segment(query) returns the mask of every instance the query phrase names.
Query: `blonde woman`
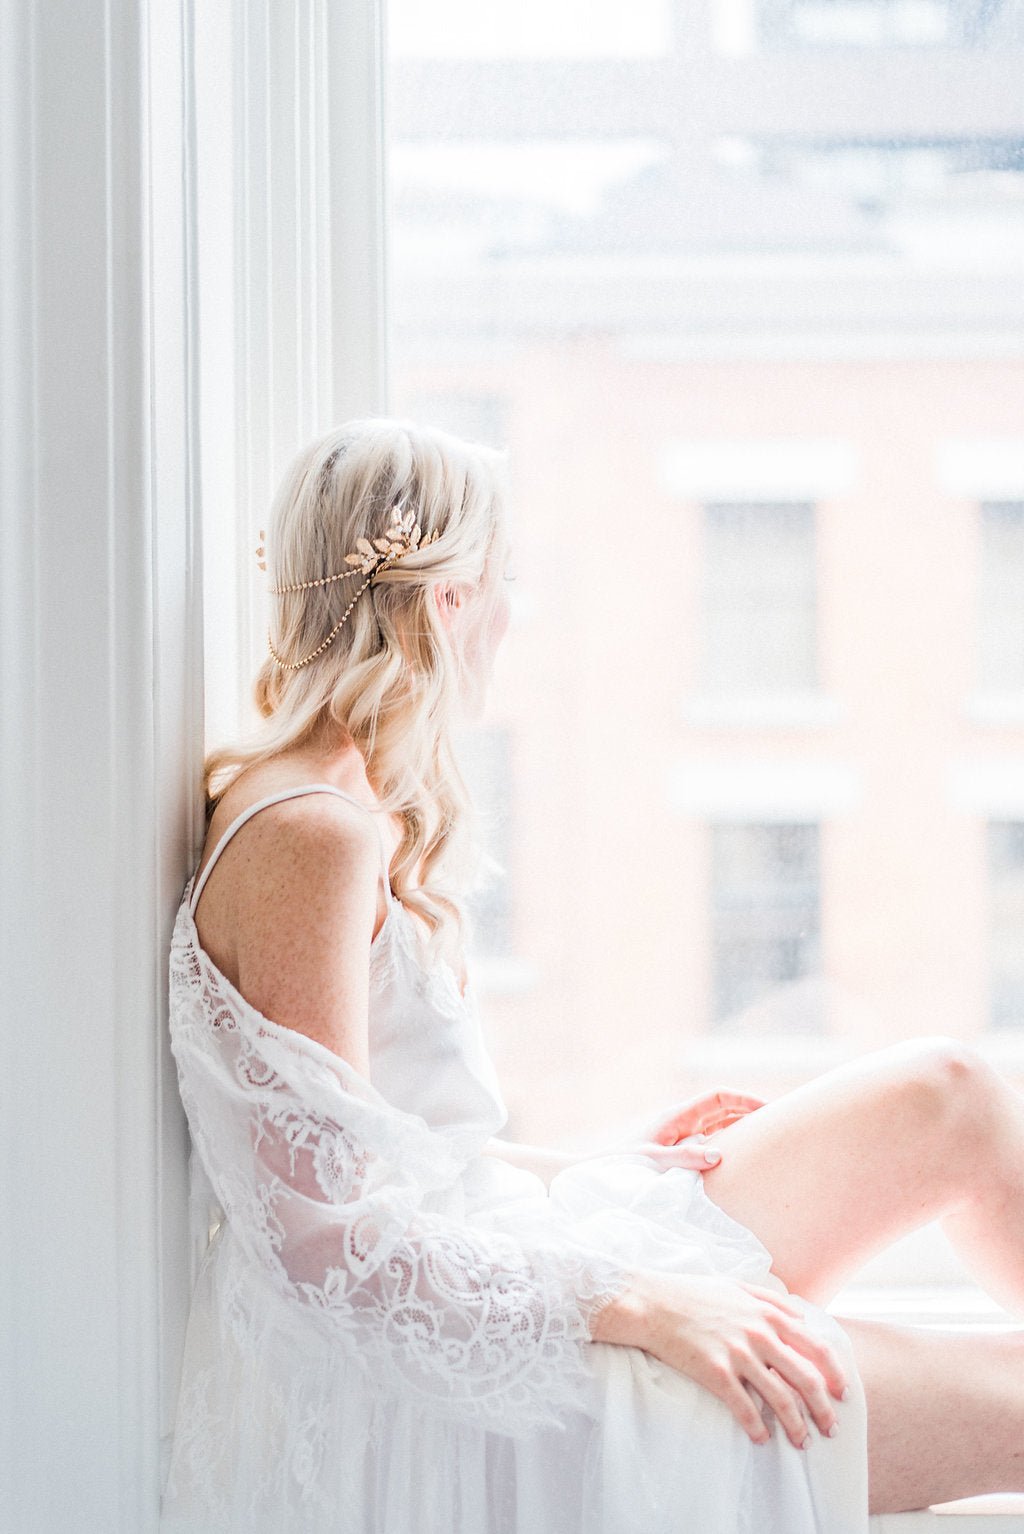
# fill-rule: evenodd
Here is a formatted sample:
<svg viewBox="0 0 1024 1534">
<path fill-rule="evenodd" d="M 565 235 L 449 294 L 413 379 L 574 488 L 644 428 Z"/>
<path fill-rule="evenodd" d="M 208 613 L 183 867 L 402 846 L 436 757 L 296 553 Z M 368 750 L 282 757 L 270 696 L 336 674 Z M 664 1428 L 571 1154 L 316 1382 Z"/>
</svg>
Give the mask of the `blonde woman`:
<svg viewBox="0 0 1024 1534">
<path fill-rule="evenodd" d="M 352 420 L 305 447 L 288 467 L 271 511 L 264 562 L 273 599 L 267 655 L 254 684 L 263 726 L 254 741 L 215 751 L 207 762 L 208 837 L 176 918 L 171 958 L 171 1037 L 193 1144 L 195 1208 L 207 1236 L 211 1207 L 219 1214 L 193 1293 L 162 1528 L 289 1534 L 867 1534 L 869 1513 L 1024 1485 L 1022 1330 L 970 1338 L 833 1316 L 823 1308 L 859 1263 L 911 1228 L 938 1217 L 993 1294 L 1018 1314 L 1024 1304 L 1024 1117 L 1019 1096 L 967 1046 L 936 1037 L 870 1053 L 768 1104 L 726 1090 L 652 1113 L 647 1136 L 579 1159 L 499 1138 L 507 1117 L 464 962 L 464 901 L 481 857 L 472 811 L 453 745 L 456 728 L 478 717 L 507 620 L 506 455 L 402 420 Z"/>
</svg>

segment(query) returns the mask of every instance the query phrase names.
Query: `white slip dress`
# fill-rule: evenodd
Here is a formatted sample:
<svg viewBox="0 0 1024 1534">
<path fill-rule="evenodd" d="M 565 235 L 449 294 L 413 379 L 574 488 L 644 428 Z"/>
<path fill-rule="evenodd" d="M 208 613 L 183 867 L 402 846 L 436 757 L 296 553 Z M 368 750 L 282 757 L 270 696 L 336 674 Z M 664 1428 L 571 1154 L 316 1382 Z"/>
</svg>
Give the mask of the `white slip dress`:
<svg viewBox="0 0 1024 1534">
<path fill-rule="evenodd" d="M 447 963 L 424 969 L 420 922 L 393 896 L 381 837 L 387 915 L 370 948 L 369 1082 L 329 1049 L 254 1010 L 201 949 L 193 915 L 206 881 L 228 841 L 258 810 L 296 795 L 324 791 L 360 802 L 324 783 L 265 796 L 226 829 L 198 883 L 189 878 L 175 922 L 170 955 L 170 1034 L 190 1131 L 194 1222 L 207 1233 L 212 1207 L 219 1222 L 200 1265 L 191 1302 L 161 1513 L 161 1534 L 721 1534 L 868 1534 L 866 1404 L 849 1337 L 829 1312 L 795 1295 L 809 1328 L 836 1349 L 850 1387 L 833 1440 L 811 1425 L 809 1450 L 797 1450 L 755 1390 L 772 1438 L 756 1446 L 725 1404 L 704 1387 L 641 1349 L 591 1340 L 591 1316 L 635 1268 L 720 1275 L 787 1291 L 760 1239 L 713 1203 L 697 1170 L 659 1167 L 640 1153 L 614 1152 L 565 1168 L 549 1183 L 482 1150 L 509 1118 L 482 1031 L 472 976 L 463 995 Z"/>
</svg>

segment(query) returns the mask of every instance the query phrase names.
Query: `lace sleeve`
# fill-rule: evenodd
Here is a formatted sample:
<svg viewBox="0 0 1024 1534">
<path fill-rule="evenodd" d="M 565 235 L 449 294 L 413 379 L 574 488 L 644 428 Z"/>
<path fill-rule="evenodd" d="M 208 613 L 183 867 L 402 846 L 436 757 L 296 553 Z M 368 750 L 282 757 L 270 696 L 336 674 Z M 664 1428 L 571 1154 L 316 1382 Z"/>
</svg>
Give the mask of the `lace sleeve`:
<svg viewBox="0 0 1024 1534">
<path fill-rule="evenodd" d="M 415 1394 L 430 1411 L 514 1437 L 542 1427 L 563 1428 L 566 1411 L 584 1409 L 594 1317 L 628 1280 L 618 1262 L 552 1226 L 522 1234 L 457 1218 L 453 1185 L 472 1150 L 456 1129 L 450 1136 L 395 1108 L 340 1057 L 279 1026 L 241 1027 L 236 1019 L 223 1029 L 178 1026 L 173 1042 L 182 1094 L 198 1156 L 248 1256 L 266 1270 L 277 1289 L 382 1389 Z"/>
</svg>

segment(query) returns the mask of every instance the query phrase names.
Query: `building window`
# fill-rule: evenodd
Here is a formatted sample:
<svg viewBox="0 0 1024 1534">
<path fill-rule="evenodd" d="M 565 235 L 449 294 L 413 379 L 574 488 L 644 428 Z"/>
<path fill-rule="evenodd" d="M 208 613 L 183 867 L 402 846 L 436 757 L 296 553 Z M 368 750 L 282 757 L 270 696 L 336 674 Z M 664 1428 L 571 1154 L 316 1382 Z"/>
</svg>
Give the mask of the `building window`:
<svg viewBox="0 0 1024 1534">
<path fill-rule="evenodd" d="M 712 827 L 712 918 L 713 1022 L 716 1027 L 733 1025 L 740 1013 L 763 1002 L 782 1003 L 780 1032 L 819 1031 L 822 1025 L 819 986 L 802 986 L 797 997 L 778 995 L 815 976 L 820 968 L 820 889 L 819 826 L 815 823 L 719 824 Z"/>
<path fill-rule="evenodd" d="M 468 950 L 477 956 L 508 957 L 513 953 L 513 914 L 510 870 L 514 825 L 514 802 L 511 765 L 511 732 L 507 727 L 475 728 L 460 758 L 471 797 L 481 819 L 481 829 L 487 853 L 496 866 L 484 869 L 481 886 L 473 891 L 467 902 L 472 928 Z"/>
<path fill-rule="evenodd" d="M 989 1021 L 992 1028 L 1024 1027 L 1024 837 L 1024 821 L 995 821 L 988 824 L 990 995 Z"/>
<path fill-rule="evenodd" d="M 978 683 L 982 693 L 1024 693 L 1024 500 L 982 502 L 981 509 L 981 562 L 978 613 Z"/>
<path fill-rule="evenodd" d="M 704 505 L 704 560 L 702 690 L 711 695 L 751 696 L 802 693 L 813 690 L 817 684 L 814 507 L 806 503 L 755 503 Z"/>
<path fill-rule="evenodd" d="M 942 45 L 953 46 L 994 46 L 1014 40 L 1020 34 L 1014 17 L 999 14 L 1008 8 L 987 4 L 960 4 L 953 0 L 758 0 L 758 35 L 764 45 L 882 47 Z"/>
</svg>

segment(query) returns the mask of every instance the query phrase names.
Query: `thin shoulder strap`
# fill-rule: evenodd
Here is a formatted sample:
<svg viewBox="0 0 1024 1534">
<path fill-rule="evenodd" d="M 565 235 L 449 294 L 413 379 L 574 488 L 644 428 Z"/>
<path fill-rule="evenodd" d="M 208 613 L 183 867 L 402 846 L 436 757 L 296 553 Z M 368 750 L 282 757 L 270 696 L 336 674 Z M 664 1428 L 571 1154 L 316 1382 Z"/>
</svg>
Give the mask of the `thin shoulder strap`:
<svg viewBox="0 0 1024 1534">
<path fill-rule="evenodd" d="M 382 874 L 386 900 L 389 908 L 394 900 L 391 888 L 389 863 L 382 829 L 374 811 L 357 799 L 332 785 L 324 784 L 311 784 L 281 791 L 267 796 L 250 805 L 235 818 L 221 836 L 209 861 L 192 893 L 190 901 L 190 914 L 193 915 L 205 885 L 218 859 L 229 841 L 241 826 L 259 811 L 274 803 L 315 792 L 327 792 L 337 795 L 364 810 L 375 819 L 381 853 Z"/>
</svg>

